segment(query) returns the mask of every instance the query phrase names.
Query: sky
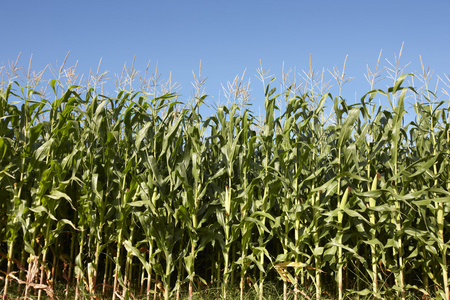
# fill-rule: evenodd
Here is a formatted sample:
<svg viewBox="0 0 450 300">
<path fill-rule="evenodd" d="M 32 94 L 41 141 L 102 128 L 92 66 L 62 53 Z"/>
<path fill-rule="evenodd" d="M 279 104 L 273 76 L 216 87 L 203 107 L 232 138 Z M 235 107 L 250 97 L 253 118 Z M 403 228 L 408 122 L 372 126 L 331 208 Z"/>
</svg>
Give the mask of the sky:
<svg viewBox="0 0 450 300">
<path fill-rule="evenodd" d="M 223 87 L 245 71 L 244 82 L 250 80 L 251 96 L 250 109 L 257 111 L 264 108 L 264 86 L 256 75 L 260 64 L 276 78 L 272 85 L 279 88 L 283 70 L 292 69 L 290 76 L 302 74 L 310 69 L 310 58 L 316 73 L 325 70 L 325 81 L 333 85 L 329 91 L 334 95 L 340 94 L 336 82 L 328 71 L 336 67 L 341 71 L 346 58 L 346 77 L 354 79 L 343 86 L 341 95 L 351 101 L 359 98 L 371 88 L 364 77 L 367 63 L 373 70 L 381 50 L 380 68 L 390 67 L 388 61 L 394 63 L 403 44 L 400 66 L 411 64 L 403 71 L 407 73 L 421 70 L 419 55 L 426 67 L 442 78 L 450 73 L 450 42 L 449 1 L 397 0 L 319 1 L 223 1 L 219 0 L 199 1 L 118 1 L 110 0 L 46 1 L 17 0 L 2 2 L 0 64 L 6 67 L 21 54 L 19 64 L 27 67 L 32 54 L 31 70 L 39 71 L 51 64 L 56 70 L 70 51 L 65 67 L 77 66 L 75 73 L 88 75 L 90 70 L 96 71 L 101 58 L 100 74 L 108 70 L 106 88 L 110 94 L 115 94 L 114 74 L 121 74 L 125 62 L 130 69 L 134 57 L 134 68 L 143 75 L 149 61 L 149 74 L 154 73 L 157 62 L 161 80 L 171 78 L 180 100 L 186 102 L 194 96 L 192 71 L 198 72 L 201 62 L 204 91 L 208 96 L 206 104 L 227 103 Z M 386 79 L 376 86 L 385 90 L 393 81 Z M 44 77 L 52 80 L 54 76 L 47 68 Z"/>
</svg>

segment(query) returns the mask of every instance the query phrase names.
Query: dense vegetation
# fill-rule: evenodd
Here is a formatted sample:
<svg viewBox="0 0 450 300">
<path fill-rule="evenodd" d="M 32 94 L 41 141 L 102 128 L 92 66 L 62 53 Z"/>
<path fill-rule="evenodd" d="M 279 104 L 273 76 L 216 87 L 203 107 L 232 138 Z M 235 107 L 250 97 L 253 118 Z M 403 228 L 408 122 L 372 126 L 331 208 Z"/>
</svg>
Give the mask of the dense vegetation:
<svg viewBox="0 0 450 300">
<path fill-rule="evenodd" d="M 162 295 L 166 300 L 216 286 L 223 287 L 222 297 L 226 298 L 230 286 L 238 286 L 242 298 L 251 289 L 262 298 L 265 282 L 274 282 L 291 298 L 345 297 L 351 295 L 404 298 L 410 291 L 417 295 L 449 299 L 447 249 L 449 240 L 450 162 L 449 100 L 437 101 L 435 94 L 425 90 L 413 105 L 413 121 L 406 122 L 405 96 L 417 93 L 413 88 L 402 86 L 406 76 L 401 74 L 387 90 L 373 89 L 354 104 L 330 94 L 294 93 L 292 85 L 278 92 L 267 83 L 265 93 L 265 113 L 261 122 L 245 105 L 236 103 L 218 107 L 213 115 L 206 117 L 199 113 L 207 96 L 200 95 L 186 105 L 178 102 L 175 92 L 149 98 L 148 93 L 122 90 L 113 97 L 103 96 L 94 89 L 75 86 L 65 88 L 59 80 L 51 80 L 54 100 L 16 82 L 3 85 L 0 90 L 0 268 L 4 296 L 11 292 L 27 297 L 45 292 L 52 297 L 55 284 L 74 288 L 76 299 L 103 295 L 113 298 Z M 376 97 L 387 98 L 388 108 L 374 104 Z"/>
</svg>

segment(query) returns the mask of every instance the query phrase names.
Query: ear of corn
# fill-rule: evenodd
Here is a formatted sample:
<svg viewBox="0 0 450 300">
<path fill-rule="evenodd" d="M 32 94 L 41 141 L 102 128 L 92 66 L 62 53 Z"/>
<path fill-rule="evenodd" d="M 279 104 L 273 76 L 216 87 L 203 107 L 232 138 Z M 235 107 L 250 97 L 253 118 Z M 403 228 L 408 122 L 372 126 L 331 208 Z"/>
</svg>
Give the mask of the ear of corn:
<svg viewBox="0 0 450 300">
<path fill-rule="evenodd" d="M 350 105 L 340 96 L 332 98 L 331 94 L 298 93 L 293 86 L 274 89 L 272 80 L 265 88 L 265 119 L 258 124 L 255 113 L 241 105 L 218 106 L 214 114 L 205 118 L 199 112 L 207 98 L 201 95 L 184 107 L 177 100 L 179 96 L 172 93 L 150 96 L 143 92 L 119 91 L 115 97 L 102 96 L 93 89 L 65 88 L 55 79 L 50 84 L 56 98 L 52 100 L 14 82 L 2 86 L 0 92 L 0 215 L 1 269 L 5 296 L 13 290 L 27 297 L 37 289 L 39 297 L 62 283 L 75 289 L 75 298 L 106 296 L 114 298 L 130 297 L 139 291 L 150 299 L 155 292 L 166 299 L 177 298 L 184 292 L 192 299 L 194 292 L 215 284 L 222 286 L 223 298 L 231 298 L 229 286 L 239 285 L 241 300 L 249 288 L 263 299 L 264 284 L 271 281 L 282 286 L 284 299 L 292 288 L 296 297 L 315 294 L 317 299 L 330 290 L 341 298 L 351 294 L 406 298 L 407 291 L 449 299 L 447 255 L 450 162 L 449 105 L 449 100 L 433 103 L 434 93 L 427 93 L 425 103 L 415 102 L 416 120 L 406 125 L 406 95 L 417 90 L 402 86 L 407 77 L 402 74 L 387 91 L 371 90 L 359 103 Z M 386 109 L 372 103 L 376 96 L 386 97 L 391 107 Z M 329 98 L 333 101 L 333 122 L 324 118 Z M 311 294 L 308 286 L 315 286 Z"/>
</svg>

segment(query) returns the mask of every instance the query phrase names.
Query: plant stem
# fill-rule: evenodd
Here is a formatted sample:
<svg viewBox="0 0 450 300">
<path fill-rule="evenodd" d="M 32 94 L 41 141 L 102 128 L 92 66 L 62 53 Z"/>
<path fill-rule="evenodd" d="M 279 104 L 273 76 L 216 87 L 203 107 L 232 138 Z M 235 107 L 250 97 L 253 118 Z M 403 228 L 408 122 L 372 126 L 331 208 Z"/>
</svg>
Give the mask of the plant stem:
<svg viewBox="0 0 450 300">
<path fill-rule="evenodd" d="M 6 299 L 7 297 L 7 293 L 9 281 L 9 276 L 8 276 L 11 271 L 11 267 L 13 258 L 14 242 L 14 240 L 13 240 L 9 241 L 8 257 L 7 264 L 7 276 L 5 276 L 5 283 L 3 293 L 3 298 Z"/>
<path fill-rule="evenodd" d="M 75 300 L 77 300 L 79 295 L 80 283 L 82 274 L 83 266 L 82 262 L 83 258 L 83 250 L 85 233 L 84 229 L 84 225 L 83 223 L 81 230 L 81 238 L 79 246 L 79 251 L 77 256 L 76 263 L 78 268 L 76 282 L 75 296 Z"/>
<path fill-rule="evenodd" d="M 48 252 L 48 246 L 50 227 L 50 217 L 47 222 L 46 230 L 45 235 L 44 249 L 42 251 L 41 273 L 40 276 L 40 284 L 43 284 L 44 282 L 45 268 L 47 252 Z M 39 289 L 38 294 L 38 300 L 40 300 L 42 295 L 42 289 Z"/>
<path fill-rule="evenodd" d="M 378 294 L 378 275 L 377 260 L 377 256 L 376 245 L 372 244 L 371 245 L 371 251 L 372 261 L 371 260 L 372 267 L 372 288 L 374 295 Z M 377 185 L 378 179 L 379 174 L 377 173 L 374 177 L 371 188 L 371 191 L 375 191 L 377 189 Z M 370 221 L 372 226 L 375 226 L 376 222 L 375 211 L 371 211 L 370 214 Z M 370 198 L 369 199 L 369 207 L 374 208 L 376 205 L 376 200 L 372 197 Z M 372 227 L 370 231 L 371 233 L 371 239 L 375 241 L 376 235 L 376 230 Z M 370 167 L 368 165 L 368 171 L 370 171 Z"/>
</svg>

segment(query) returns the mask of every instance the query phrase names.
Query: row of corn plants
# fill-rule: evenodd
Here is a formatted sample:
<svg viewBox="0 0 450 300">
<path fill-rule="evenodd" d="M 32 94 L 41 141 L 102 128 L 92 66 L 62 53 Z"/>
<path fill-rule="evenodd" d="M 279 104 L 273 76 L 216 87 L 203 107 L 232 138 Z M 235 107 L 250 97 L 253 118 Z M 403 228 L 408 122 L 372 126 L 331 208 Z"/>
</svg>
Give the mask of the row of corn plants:
<svg viewBox="0 0 450 300">
<path fill-rule="evenodd" d="M 97 299 L 103 297 L 115 299 L 143 297 L 147 299 L 192 297 L 213 287 L 221 288 L 225 300 L 231 288 L 238 288 L 241 300 L 251 291 L 263 300 L 265 283 L 274 281 L 283 291 L 283 299 L 345 297 L 406 298 L 408 293 L 450 300 L 447 254 L 449 237 L 450 163 L 450 100 L 437 102 L 435 94 L 428 92 L 411 106 L 415 112 L 407 114 L 406 96 L 417 92 L 411 87 L 402 87 L 406 76 L 402 76 L 387 90 L 373 89 L 352 105 L 339 95 L 305 93 L 299 96 L 290 88 L 277 92 L 269 83 L 265 89 L 265 119 L 260 123 L 252 111 L 237 103 L 218 107 L 213 115 L 205 117 L 199 114 L 207 96 L 199 96 L 186 105 L 177 101 L 179 96 L 173 93 L 151 98 L 146 93 L 121 91 L 113 98 L 78 86 L 65 87 L 56 79 L 49 83 L 55 96 L 51 99 L 13 81 L 0 89 L 0 265 L 3 294 L 56 298 L 55 287 L 65 285 L 65 297 Z M 387 99 L 388 107 L 377 106 L 374 99 Z M 280 99 L 286 104 L 284 109 L 277 107 Z M 324 118 L 326 110 L 331 111 L 331 119 Z"/>
</svg>

